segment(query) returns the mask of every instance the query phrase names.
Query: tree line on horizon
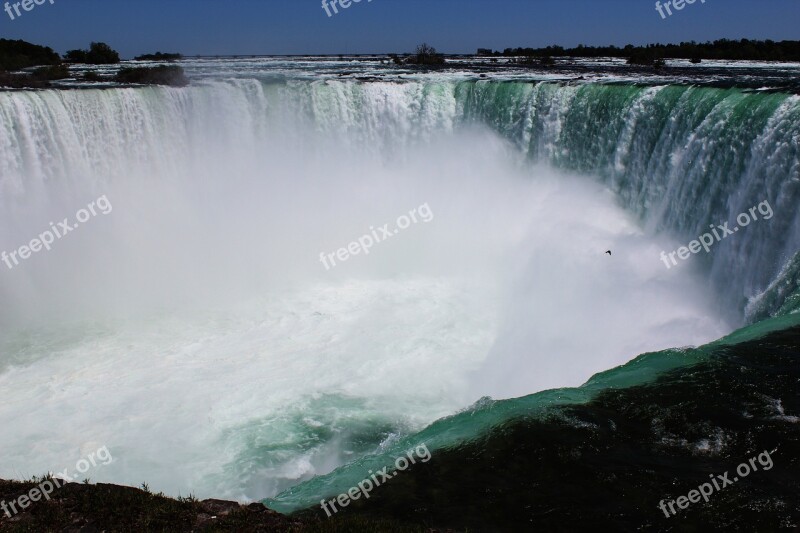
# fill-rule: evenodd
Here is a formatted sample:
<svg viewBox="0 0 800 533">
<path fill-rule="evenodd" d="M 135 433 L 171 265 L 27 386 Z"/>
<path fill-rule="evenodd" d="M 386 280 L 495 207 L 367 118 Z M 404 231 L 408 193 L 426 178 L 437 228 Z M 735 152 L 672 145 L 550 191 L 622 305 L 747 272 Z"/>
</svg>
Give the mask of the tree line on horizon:
<svg viewBox="0 0 800 533">
<path fill-rule="evenodd" d="M 665 59 L 718 60 L 800 61 L 800 41 L 783 40 L 783 41 L 743 39 L 739 40 L 719 39 L 719 40 L 700 43 L 693 41 L 670 44 L 655 43 L 644 46 L 636 46 L 629 44 L 623 47 L 611 46 L 586 46 L 581 44 L 574 48 L 566 48 L 556 45 L 540 48 L 507 48 L 502 52 L 496 51 L 480 50 L 479 55 L 499 57 L 580 57 L 584 58 L 603 57 L 638 58 L 646 57 L 652 60 Z"/>
</svg>

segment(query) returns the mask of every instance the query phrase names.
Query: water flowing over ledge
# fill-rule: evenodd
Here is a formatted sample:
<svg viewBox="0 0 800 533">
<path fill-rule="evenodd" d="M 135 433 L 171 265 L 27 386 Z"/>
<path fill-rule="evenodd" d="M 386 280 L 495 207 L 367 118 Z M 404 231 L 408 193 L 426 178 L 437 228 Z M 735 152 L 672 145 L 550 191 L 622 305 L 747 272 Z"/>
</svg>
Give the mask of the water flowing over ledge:
<svg viewBox="0 0 800 533">
<path fill-rule="evenodd" d="M 656 86 L 473 81 L 387 82 L 291 81 L 272 83 L 244 79 L 232 81 L 206 81 L 186 90 L 158 88 L 0 93 L 0 197 L 6 202 L 51 183 L 73 180 L 120 180 L 128 168 L 141 168 L 154 175 L 174 170 L 209 143 L 243 152 L 258 152 L 265 142 L 303 143 L 303 132 L 310 127 L 329 138 L 390 158 L 403 148 L 475 123 L 491 126 L 530 159 L 591 176 L 613 189 L 624 206 L 639 217 L 650 231 L 665 231 L 685 243 L 707 232 L 710 225 L 733 221 L 738 214 L 766 199 L 777 214 L 770 222 L 755 224 L 700 259 L 720 300 L 720 307 L 730 319 L 742 322 L 747 301 L 760 295 L 788 264 L 800 247 L 800 214 L 796 209 L 800 195 L 800 96 L 675 85 Z M 778 312 L 784 300 L 772 298 L 759 317 Z"/>
</svg>

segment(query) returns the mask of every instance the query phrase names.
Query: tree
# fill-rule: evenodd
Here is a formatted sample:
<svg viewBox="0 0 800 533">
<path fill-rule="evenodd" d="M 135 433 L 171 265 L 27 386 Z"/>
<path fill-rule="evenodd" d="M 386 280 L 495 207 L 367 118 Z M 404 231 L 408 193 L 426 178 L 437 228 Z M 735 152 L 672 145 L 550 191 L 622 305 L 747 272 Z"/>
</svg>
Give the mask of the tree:
<svg viewBox="0 0 800 533">
<path fill-rule="evenodd" d="M 0 39 L 0 71 L 6 70 L 11 71 L 27 68 L 33 66 L 52 65 L 56 65 L 60 63 L 60 57 L 51 48 L 36 45 L 20 40 L 15 40 Z"/>
<path fill-rule="evenodd" d="M 75 63 L 87 63 L 87 50 L 76 49 L 67 51 L 63 58 L 68 62 Z"/>
<path fill-rule="evenodd" d="M 440 65 L 445 63 L 444 57 L 440 54 L 438 54 L 436 49 L 425 42 L 417 47 L 415 54 L 414 63 L 421 65 Z"/>
<path fill-rule="evenodd" d="M 118 53 L 105 43 L 101 43 L 91 42 L 90 49 L 87 55 L 87 62 L 91 64 L 114 64 L 120 62 L 120 57 Z"/>
</svg>

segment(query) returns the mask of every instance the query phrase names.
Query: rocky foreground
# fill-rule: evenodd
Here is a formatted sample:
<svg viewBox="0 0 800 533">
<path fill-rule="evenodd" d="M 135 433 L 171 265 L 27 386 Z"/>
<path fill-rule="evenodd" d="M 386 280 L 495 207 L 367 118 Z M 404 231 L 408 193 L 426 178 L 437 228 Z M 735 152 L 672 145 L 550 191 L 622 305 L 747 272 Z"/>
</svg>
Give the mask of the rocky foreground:
<svg viewBox="0 0 800 533">
<path fill-rule="evenodd" d="M 200 501 L 190 497 L 174 499 L 145 490 L 109 484 L 92 484 L 68 483 L 53 492 L 50 499 L 27 504 L 27 509 L 10 517 L 0 509 L 0 532 L 41 532 L 46 531 L 69 532 L 213 532 L 219 531 L 296 533 L 305 532 L 388 531 L 430 533 L 438 531 L 428 528 L 402 525 L 389 520 L 360 518 L 352 516 L 326 520 L 316 517 L 292 518 L 273 511 L 258 503 L 243 505 L 236 502 L 212 499 Z M 24 482 L 0 480 L 0 502 L 16 502 L 20 496 L 28 494 L 39 485 L 40 480 Z"/>
<path fill-rule="evenodd" d="M 106 484 L 90 484 L 68 483 L 52 492 L 51 499 L 28 504 L 27 509 L 9 518 L 7 513 L 0 511 L 0 531 L 225 531 L 300 531 L 300 523 L 256 503 L 244 507 L 238 503 L 212 499 L 201 501 L 190 498 L 173 499 L 135 488 Z M 39 485 L 35 480 L 28 482 L 0 481 L 0 500 L 13 503 Z"/>
</svg>

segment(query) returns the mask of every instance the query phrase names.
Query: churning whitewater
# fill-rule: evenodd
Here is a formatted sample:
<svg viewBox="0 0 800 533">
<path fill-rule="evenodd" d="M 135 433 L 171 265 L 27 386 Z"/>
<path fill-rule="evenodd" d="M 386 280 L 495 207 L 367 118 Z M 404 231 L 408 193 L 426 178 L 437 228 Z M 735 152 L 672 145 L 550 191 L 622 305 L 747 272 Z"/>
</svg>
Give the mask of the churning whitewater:
<svg viewBox="0 0 800 533">
<path fill-rule="evenodd" d="M 388 445 L 487 396 L 504 398 L 578 384 L 643 352 L 712 341 L 746 320 L 744 304 L 753 303 L 790 261 L 787 251 L 800 247 L 798 215 L 800 104 L 795 96 L 692 87 L 463 81 L 454 76 L 402 83 L 313 80 L 203 79 L 187 89 L 143 88 L 0 92 L 0 249 L 10 251 L 104 194 L 114 209 L 0 277 L 0 387 L 9 399 L 0 408 L 0 444 L 7 458 L 1 477 L 28 477 L 107 444 L 116 461 L 92 474 L 92 480 L 150 486 L 174 495 L 188 490 L 202 497 L 265 498 Z M 767 198 L 776 212 L 770 227 L 754 225 L 712 254 L 668 271 L 658 257 L 703 229 Z M 424 203 L 436 217 L 328 271 L 320 264 L 320 253 L 336 249 Z M 728 160 L 716 146 L 740 146 Z"/>
</svg>

